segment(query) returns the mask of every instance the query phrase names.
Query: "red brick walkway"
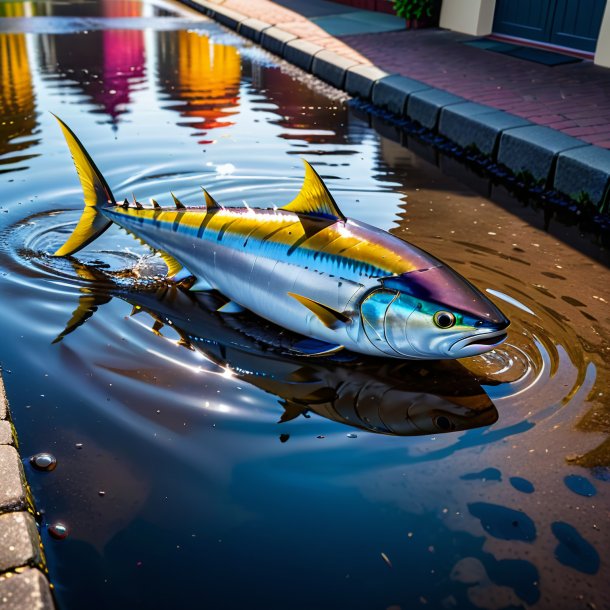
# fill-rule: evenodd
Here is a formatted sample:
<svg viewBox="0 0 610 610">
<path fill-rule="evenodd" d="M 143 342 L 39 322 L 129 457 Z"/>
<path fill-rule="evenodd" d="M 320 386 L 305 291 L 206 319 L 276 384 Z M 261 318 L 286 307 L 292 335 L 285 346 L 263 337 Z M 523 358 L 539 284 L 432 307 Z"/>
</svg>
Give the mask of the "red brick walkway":
<svg viewBox="0 0 610 610">
<path fill-rule="evenodd" d="M 588 61 L 551 67 L 468 46 L 459 42 L 469 37 L 442 30 L 423 30 L 349 36 L 340 39 L 383 70 L 402 74 L 474 101 L 513 113 L 539 124 L 548 126 L 602 147 L 610 148 L 610 69 L 599 67 Z"/>
<path fill-rule="evenodd" d="M 284 0 L 210 0 L 247 15 L 261 19 L 347 57 L 365 63 L 371 63 L 390 73 L 399 73 L 474 101 L 507 111 L 605 148 L 610 148 L 610 69 L 601 68 L 588 61 L 551 67 L 468 46 L 460 42 L 471 37 L 437 29 L 354 35 L 335 38 L 303 16 L 281 5 Z M 337 14 L 343 13 L 349 8 L 337 3 Z"/>
</svg>

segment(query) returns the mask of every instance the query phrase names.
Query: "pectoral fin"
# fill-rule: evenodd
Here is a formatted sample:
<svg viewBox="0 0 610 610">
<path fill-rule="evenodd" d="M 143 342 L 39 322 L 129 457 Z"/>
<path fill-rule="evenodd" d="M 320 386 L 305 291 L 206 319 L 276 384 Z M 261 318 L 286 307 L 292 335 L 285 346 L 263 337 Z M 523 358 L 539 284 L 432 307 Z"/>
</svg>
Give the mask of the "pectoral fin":
<svg viewBox="0 0 610 610">
<path fill-rule="evenodd" d="M 326 327 L 335 330 L 350 322 L 350 318 L 342 313 L 312 299 L 298 294 L 289 292 L 288 294 L 310 310 Z"/>
</svg>

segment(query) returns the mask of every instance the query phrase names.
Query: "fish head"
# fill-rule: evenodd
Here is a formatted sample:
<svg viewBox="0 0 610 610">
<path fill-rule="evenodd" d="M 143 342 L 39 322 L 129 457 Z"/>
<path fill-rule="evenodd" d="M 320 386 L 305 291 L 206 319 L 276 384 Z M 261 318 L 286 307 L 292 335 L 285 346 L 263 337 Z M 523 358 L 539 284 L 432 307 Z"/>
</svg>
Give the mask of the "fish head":
<svg viewBox="0 0 610 610">
<path fill-rule="evenodd" d="M 366 296 L 361 305 L 361 313 L 365 332 L 369 340 L 384 353 L 396 357 L 420 359 L 448 359 L 470 357 L 490 351 L 506 339 L 509 322 L 502 312 L 484 295 L 464 278 L 447 266 L 441 265 L 381 279 L 379 288 L 374 290 Z"/>
</svg>

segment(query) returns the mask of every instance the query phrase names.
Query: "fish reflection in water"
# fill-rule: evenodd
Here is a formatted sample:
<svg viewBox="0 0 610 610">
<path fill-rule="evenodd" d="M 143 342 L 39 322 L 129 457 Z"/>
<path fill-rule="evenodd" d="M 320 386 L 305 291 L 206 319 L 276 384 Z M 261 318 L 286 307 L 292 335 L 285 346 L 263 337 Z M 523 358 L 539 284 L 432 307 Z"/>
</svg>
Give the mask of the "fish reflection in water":
<svg viewBox="0 0 610 610">
<path fill-rule="evenodd" d="M 221 295 L 213 292 L 194 295 L 172 284 L 153 284 L 143 288 L 126 287 L 113 282 L 111 276 L 99 269 L 73 262 L 81 279 L 96 280 L 91 286 L 84 286 L 78 307 L 62 333 L 56 338 L 58 342 L 83 323 L 103 304 L 117 297 L 133 305 L 133 313 L 146 312 L 154 319 L 152 330 L 159 334 L 167 324 L 180 336 L 180 344 L 189 349 L 198 351 L 218 366 L 230 369 L 235 376 L 277 397 L 284 410 L 279 423 L 314 413 L 327 419 L 375 433 L 402 436 L 443 433 L 491 425 L 498 419 L 497 410 L 473 374 L 456 361 L 429 361 L 425 363 L 382 359 L 347 353 L 311 358 L 296 354 L 296 346 L 305 339 L 247 312 L 229 314 L 216 311 L 227 302 Z"/>
</svg>

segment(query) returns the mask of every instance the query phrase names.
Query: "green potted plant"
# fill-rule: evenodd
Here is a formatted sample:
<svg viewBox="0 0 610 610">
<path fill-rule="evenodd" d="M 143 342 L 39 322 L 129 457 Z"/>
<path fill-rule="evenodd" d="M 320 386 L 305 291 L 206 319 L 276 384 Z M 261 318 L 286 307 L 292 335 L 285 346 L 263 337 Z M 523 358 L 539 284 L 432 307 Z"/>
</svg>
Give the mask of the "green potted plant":
<svg viewBox="0 0 610 610">
<path fill-rule="evenodd" d="M 393 5 L 396 15 L 405 19 L 407 29 L 415 29 L 423 27 L 429 27 L 438 23 L 438 19 L 440 4 L 439 0 L 394 0 Z"/>
</svg>

